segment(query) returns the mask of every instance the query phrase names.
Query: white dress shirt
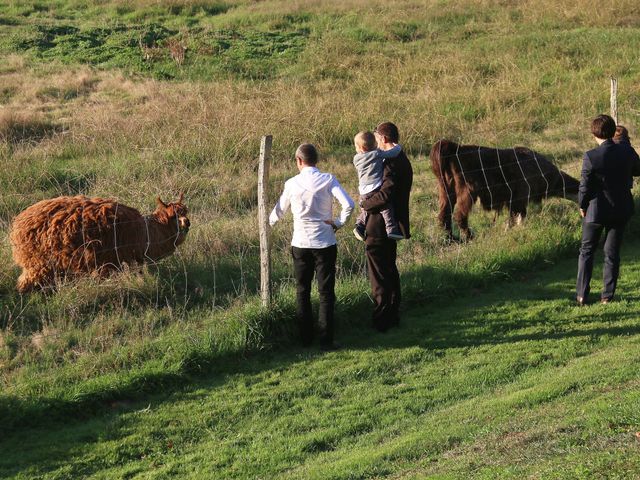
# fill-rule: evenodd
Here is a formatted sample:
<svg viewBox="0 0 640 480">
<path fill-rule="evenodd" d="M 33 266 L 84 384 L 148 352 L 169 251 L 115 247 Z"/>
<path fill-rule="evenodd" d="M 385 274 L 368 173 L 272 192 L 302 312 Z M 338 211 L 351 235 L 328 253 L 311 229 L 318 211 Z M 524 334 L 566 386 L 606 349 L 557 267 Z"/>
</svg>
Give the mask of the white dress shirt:
<svg viewBox="0 0 640 480">
<path fill-rule="evenodd" d="M 344 190 L 338 181 L 332 174 L 320 172 L 316 167 L 304 167 L 298 175 L 286 181 L 282 195 L 270 215 L 269 220 L 271 227 L 291 208 L 294 220 L 294 230 L 291 245 L 300 248 L 325 248 L 336 244 L 336 237 L 332 226 L 324 222 L 331 219 L 338 228 L 342 227 L 352 213 L 354 206 L 354 202 Z M 342 206 L 339 218 L 333 218 L 332 209 L 334 196 Z"/>
</svg>

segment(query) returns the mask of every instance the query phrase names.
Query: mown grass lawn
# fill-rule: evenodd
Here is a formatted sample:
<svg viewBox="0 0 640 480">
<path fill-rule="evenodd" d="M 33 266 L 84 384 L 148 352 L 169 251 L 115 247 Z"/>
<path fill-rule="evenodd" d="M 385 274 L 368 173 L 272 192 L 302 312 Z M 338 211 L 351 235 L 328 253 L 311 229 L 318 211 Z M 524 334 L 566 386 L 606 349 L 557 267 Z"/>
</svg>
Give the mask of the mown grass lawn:
<svg viewBox="0 0 640 480">
<path fill-rule="evenodd" d="M 625 245 L 619 301 L 608 305 L 574 306 L 572 300 L 576 262 L 572 257 L 538 273 L 523 273 L 487 289 L 472 291 L 449 302 L 426 303 L 405 313 L 402 327 L 387 334 L 352 328 L 340 334 L 344 349 L 330 353 L 299 349 L 265 352 L 214 367 L 210 374 L 182 390 L 164 392 L 138 401 L 113 403 L 103 415 L 25 429 L 0 440 L 0 476 L 4 478 L 263 478 L 634 478 L 640 470 L 639 444 L 634 432 L 640 429 L 639 317 L 640 243 Z M 594 295 L 599 287 L 599 269 L 594 279 Z"/>
</svg>

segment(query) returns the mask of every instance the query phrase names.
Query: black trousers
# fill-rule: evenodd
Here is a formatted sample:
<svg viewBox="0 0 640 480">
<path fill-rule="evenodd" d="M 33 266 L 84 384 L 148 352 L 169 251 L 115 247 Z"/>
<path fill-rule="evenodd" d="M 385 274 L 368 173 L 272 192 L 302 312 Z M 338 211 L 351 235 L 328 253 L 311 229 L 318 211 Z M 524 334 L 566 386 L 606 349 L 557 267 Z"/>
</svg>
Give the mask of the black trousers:
<svg viewBox="0 0 640 480">
<path fill-rule="evenodd" d="M 373 327 L 380 331 L 384 331 L 399 324 L 399 312 L 401 296 L 400 276 L 396 265 L 397 251 L 397 242 L 386 238 L 366 238 L 366 254 L 369 279 L 375 304 L 372 319 Z"/>
<path fill-rule="evenodd" d="M 620 257 L 620 251 L 625 223 L 614 225 L 603 225 L 584 221 L 578 266 L 576 296 L 586 300 L 589 294 L 595 253 L 603 230 L 605 235 L 604 250 L 604 266 L 603 279 L 604 285 L 601 298 L 610 300 L 614 296 L 619 275 Z"/>
<path fill-rule="evenodd" d="M 319 299 L 319 315 L 318 321 L 320 336 L 320 342 L 327 345 L 332 343 L 334 339 L 334 327 L 335 285 L 337 246 L 334 245 L 326 248 L 318 249 L 292 247 L 292 252 L 294 267 L 294 274 L 297 285 L 297 318 L 302 342 L 306 347 L 312 343 L 314 332 L 311 302 L 311 285 L 315 271 L 318 285 Z"/>
</svg>

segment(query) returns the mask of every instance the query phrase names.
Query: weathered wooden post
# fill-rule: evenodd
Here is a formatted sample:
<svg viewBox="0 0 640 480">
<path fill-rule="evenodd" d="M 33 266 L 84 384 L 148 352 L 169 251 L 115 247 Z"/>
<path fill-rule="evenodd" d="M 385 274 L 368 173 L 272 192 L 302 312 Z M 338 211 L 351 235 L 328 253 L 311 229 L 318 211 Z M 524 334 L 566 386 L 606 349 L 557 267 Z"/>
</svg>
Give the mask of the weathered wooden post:
<svg viewBox="0 0 640 480">
<path fill-rule="evenodd" d="M 262 136 L 258 173 L 258 213 L 260 244 L 261 286 L 261 299 L 263 307 L 269 307 L 271 299 L 271 284 L 270 229 L 268 217 L 269 213 L 268 206 L 268 191 L 269 169 L 271 155 L 272 139 L 272 135 Z"/>
<path fill-rule="evenodd" d="M 611 112 L 611 116 L 614 120 L 617 126 L 618 122 L 618 118 L 617 95 L 617 79 L 612 77 L 611 80 L 611 91 L 610 98 Z"/>
</svg>

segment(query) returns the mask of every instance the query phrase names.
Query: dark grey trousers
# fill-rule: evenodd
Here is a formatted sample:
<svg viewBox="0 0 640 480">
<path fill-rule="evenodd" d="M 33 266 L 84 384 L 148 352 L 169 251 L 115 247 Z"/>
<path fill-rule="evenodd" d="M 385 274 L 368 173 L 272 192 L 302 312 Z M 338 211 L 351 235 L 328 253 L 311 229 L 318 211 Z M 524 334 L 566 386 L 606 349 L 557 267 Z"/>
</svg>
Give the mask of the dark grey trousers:
<svg viewBox="0 0 640 480">
<path fill-rule="evenodd" d="M 396 219 L 394 207 L 390 201 L 380 212 L 385 223 L 385 227 L 387 234 L 399 232 L 399 227 Z M 361 225 L 364 229 L 366 225 L 368 213 L 364 209 L 360 208 L 360 211 L 356 220 L 356 225 Z M 363 199 L 368 199 L 368 197 L 380 189 L 377 189 L 361 197 Z"/>
<path fill-rule="evenodd" d="M 589 294 L 595 253 L 603 231 L 605 236 L 604 247 L 604 253 L 603 290 L 601 294 L 602 299 L 612 299 L 615 293 L 619 273 L 620 261 L 620 251 L 625 223 L 614 225 L 604 225 L 587 222 L 583 222 L 582 238 L 579 256 L 576 295 L 586 300 Z"/>
</svg>

